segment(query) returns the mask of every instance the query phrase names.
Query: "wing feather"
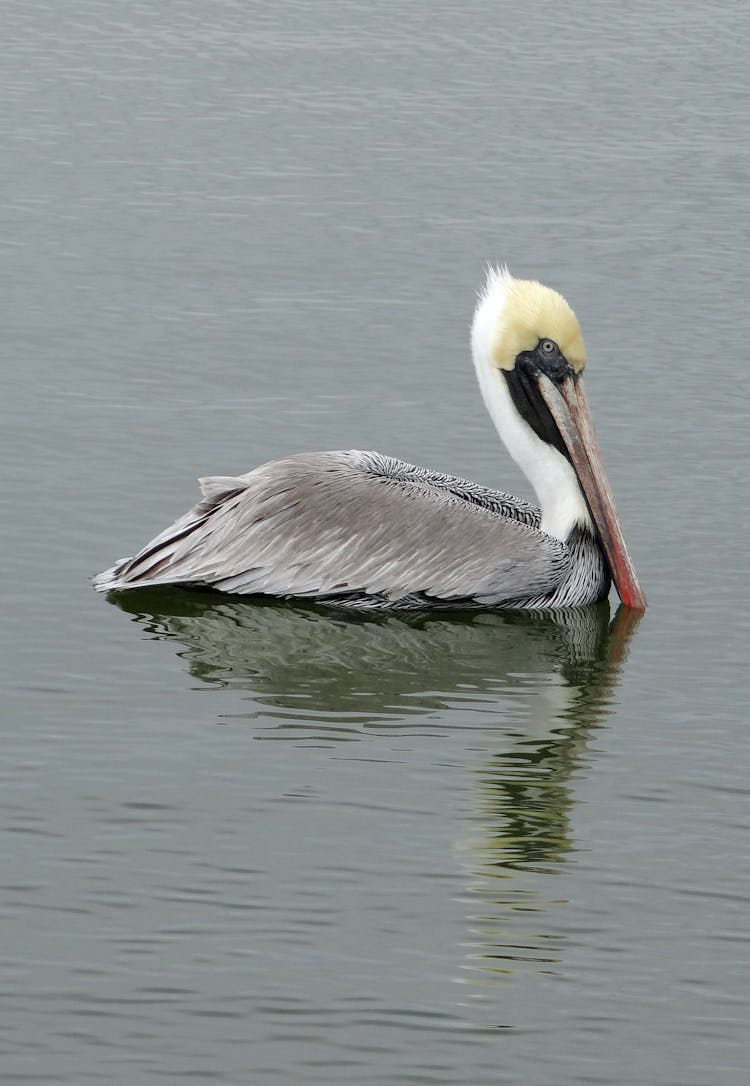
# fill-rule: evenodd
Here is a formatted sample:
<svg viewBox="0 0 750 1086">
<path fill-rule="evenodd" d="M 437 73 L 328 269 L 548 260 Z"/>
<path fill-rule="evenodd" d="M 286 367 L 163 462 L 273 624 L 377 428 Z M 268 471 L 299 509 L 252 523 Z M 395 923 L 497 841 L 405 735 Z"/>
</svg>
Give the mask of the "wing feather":
<svg viewBox="0 0 750 1086">
<path fill-rule="evenodd" d="M 201 584 L 231 593 L 352 600 L 364 597 L 394 604 L 417 598 L 439 601 L 473 601 L 487 605 L 543 595 L 556 587 L 567 573 L 569 555 L 563 544 L 539 531 L 539 510 L 507 495 L 374 453 L 351 451 L 297 455 L 267 464 L 244 476 L 201 479 L 202 500 L 137 554 L 95 578 L 100 590 L 167 584 Z"/>
</svg>

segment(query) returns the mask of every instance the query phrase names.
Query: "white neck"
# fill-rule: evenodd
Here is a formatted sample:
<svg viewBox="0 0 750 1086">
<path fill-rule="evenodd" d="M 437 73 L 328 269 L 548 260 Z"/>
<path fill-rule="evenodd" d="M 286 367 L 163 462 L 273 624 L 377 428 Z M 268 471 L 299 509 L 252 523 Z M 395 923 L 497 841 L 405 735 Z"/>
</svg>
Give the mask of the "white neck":
<svg viewBox="0 0 750 1086">
<path fill-rule="evenodd" d="M 565 542 L 576 524 L 592 528 L 589 512 L 572 465 L 559 451 L 539 438 L 519 413 L 512 401 L 506 379 L 491 359 L 490 348 L 494 331 L 501 316 L 499 305 L 503 301 L 495 294 L 483 299 L 476 311 L 472 328 L 472 354 L 483 400 L 500 437 L 511 456 L 528 478 L 536 493 L 541 511 L 541 530 Z"/>
</svg>

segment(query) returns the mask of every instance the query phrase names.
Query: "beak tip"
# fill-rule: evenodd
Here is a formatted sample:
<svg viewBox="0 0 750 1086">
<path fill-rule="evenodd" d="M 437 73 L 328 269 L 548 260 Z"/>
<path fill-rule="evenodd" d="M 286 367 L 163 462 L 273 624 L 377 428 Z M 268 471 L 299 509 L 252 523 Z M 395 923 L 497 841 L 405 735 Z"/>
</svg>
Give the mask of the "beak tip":
<svg viewBox="0 0 750 1086">
<path fill-rule="evenodd" d="M 618 589 L 623 605 L 634 611 L 641 613 L 645 612 L 647 605 L 646 599 L 639 586 L 629 586 L 621 591 Z"/>
</svg>

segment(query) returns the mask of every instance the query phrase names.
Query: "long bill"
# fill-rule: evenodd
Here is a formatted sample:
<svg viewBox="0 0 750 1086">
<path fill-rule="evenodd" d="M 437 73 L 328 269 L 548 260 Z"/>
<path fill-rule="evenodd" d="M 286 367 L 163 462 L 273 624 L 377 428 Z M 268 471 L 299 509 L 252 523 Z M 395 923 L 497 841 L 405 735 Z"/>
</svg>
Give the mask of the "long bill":
<svg viewBox="0 0 750 1086">
<path fill-rule="evenodd" d="M 609 484 L 604 470 L 586 395 L 580 378 L 575 382 L 570 376 L 560 385 L 555 385 L 544 373 L 539 375 L 540 392 L 556 423 L 563 441 L 568 451 L 601 541 L 615 586 L 624 605 L 639 611 L 645 611 L 646 602 L 629 555 Z"/>
</svg>

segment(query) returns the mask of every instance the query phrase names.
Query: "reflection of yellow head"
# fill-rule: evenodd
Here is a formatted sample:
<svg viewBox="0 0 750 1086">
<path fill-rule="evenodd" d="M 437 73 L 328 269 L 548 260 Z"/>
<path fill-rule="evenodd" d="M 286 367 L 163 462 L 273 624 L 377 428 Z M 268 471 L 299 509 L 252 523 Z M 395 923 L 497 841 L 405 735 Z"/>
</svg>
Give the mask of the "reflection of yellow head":
<svg viewBox="0 0 750 1086">
<path fill-rule="evenodd" d="M 485 299 L 497 297 L 499 312 L 493 331 L 490 349 L 491 359 L 498 367 L 509 370 L 513 369 L 518 354 L 523 351 L 533 350 L 542 338 L 554 341 L 566 359 L 577 372 L 583 371 L 586 361 L 586 353 L 580 328 L 576 316 L 561 294 L 535 281 L 515 280 L 505 268 L 489 272 L 485 290 Z"/>
</svg>

